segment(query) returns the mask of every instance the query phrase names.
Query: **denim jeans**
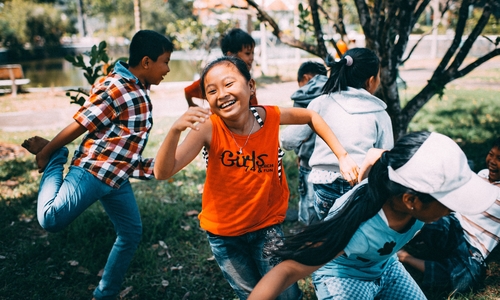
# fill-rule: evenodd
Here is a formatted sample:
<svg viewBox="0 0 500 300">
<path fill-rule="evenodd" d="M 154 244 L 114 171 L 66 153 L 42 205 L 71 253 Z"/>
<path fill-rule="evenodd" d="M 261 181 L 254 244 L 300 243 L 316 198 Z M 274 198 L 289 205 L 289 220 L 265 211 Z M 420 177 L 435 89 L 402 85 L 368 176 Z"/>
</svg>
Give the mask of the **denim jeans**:
<svg viewBox="0 0 500 300">
<path fill-rule="evenodd" d="M 487 266 L 479 250 L 470 245 L 464 238 L 464 232 L 458 220 L 452 215 L 448 215 L 433 223 L 425 224 L 421 231 L 409 244 L 413 246 L 417 249 L 424 250 L 429 254 L 425 257 L 416 256 L 425 259 L 425 271 L 422 286 L 427 289 L 434 289 L 450 291 L 455 291 L 459 293 L 467 293 L 473 290 L 477 290 L 483 286 L 486 273 Z"/>
<path fill-rule="evenodd" d="M 231 237 L 215 235 L 211 233 L 207 232 L 208 239 L 215 258 L 224 276 L 233 289 L 241 300 L 246 300 L 252 290 L 259 280 L 276 265 L 281 261 L 272 255 L 271 251 L 281 240 L 283 233 L 280 225 L 275 225 L 239 236 Z M 295 283 L 286 290 L 276 299 L 285 300 L 302 298 L 302 293 L 298 287 L 297 283 Z"/>
<path fill-rule="evenodd" d="M 299 168 L 298 188 L 299 196 L 300 196 L 299 203 L 299 213 L 298 217 L 299 221 L 307 225 L 315 223 L 319 221 L 316 211 L 314 207 L 315 195 L 314 188 L 312 183 L 308 182 L 308 178 L 311 170 L 301 166 Z"/>
<path fill-rule="evenodd" d="M 328 300 L 361 299 L 365 300 L 372 299 L 395 300 L 409 299 L 414 300 L 425 300 L 427 299 L 415 281 L 399 261 L 395 261 L 382 273 L 381 277 L 374 280 L 364 280 L 347 277 L 340 277 L 323 275 L 317 275 L 313 273 L 312 278 L 316 293 L 317 298 L 323 300 Z"/>
<path fill-rule="evenodd" d="M 45 170 L 41 180 L 38 197 L 37 212 L 39 224 L 46 230 L 50 232 L 56 232 L 62 230 L 91 205 L 99 199 L 114 226 L 117 237 L 109 255 L 102 278 L 94 292 L 94 298 L 99 299 L 115 299 L 120 289 L 125 274 L 141 238 L 142 232 L 142 223 L 139 210 L 130 184 L 127 180 L 118 190 L 107 185 L 85 170 L 79 167 L 71 166 L 67 175 L 63 177 L 64 164 L 67 160 L 68 150 L 64 147 L 55 152 Z"/>
<path fill-rule="evenodd" d="M 318 216 L 319 220 L 323 220 L 327 216 L 330 209 L 338 198 L 352 189 L 349 183 L 345 180 L 341 178 L 337 178 L 333 183 L 327 184 L 314 184 L 315 198 L 314 207 Z"/>
</svg>

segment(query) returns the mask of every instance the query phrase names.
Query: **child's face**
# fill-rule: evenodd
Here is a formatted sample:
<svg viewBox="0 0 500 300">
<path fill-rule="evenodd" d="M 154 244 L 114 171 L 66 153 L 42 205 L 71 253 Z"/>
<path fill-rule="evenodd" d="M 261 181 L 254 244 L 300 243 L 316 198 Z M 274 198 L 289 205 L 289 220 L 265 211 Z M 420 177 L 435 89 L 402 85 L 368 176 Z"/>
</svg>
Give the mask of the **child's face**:
<svg viewBox="0 0 500 300">
<path fill-rule="evenodd" d="M 424 203 L 419 200 L 418 203 L 416 201 L 414 208 L 411 212 L 412 216 L 421 221 L 426 223 L 430 223 L 434 222 L 438 220 L 442 217 L 450 214 L 452 211 L 448 208 L 436 200 L 428 203 Z"/>
<path fill-rule="evenodd" d="M 251 70 L 254 59 L 254 46 L 249 45 L 247 46 L 243 46 L 243 47 L 240 51 L 235 54 L 228 52 L 228 55 L 232 55 L 236 56 L 245 62 L 247 65 L 248 70 Z"/>
<path fill-rule="evenodd" d="M 489 181 L 491 182 L 500 181 L 500 148 L 496 147 L 493 147 L 489 152 L 486 157 L 486 164 L 489 171 Z"/>
<path fill-rule="evenodd" d="M 146 84 L 154 85 L 158 85 L 164 78 L 170 70 L 169 65 L 171 53 L 169 52 L 164 52 L 162 55 L 161 54 L 155 62 L 151 59 L 148 60 L 148 72 L 145 79 Z"/>
<path fill-rule="evenodd" d="M 214 66 L 206 73 L 204 81 L 207 100 L 213 112 L 218 115 L 228 117 L 231 115 L 239 115 L 240 112 L 247 111 L 249 108 L 249 100 L 255 89 L 255 83 L 253 79 L 248 82 L 245 78 L 231 62 L 223 62 Z"/>
</svg>

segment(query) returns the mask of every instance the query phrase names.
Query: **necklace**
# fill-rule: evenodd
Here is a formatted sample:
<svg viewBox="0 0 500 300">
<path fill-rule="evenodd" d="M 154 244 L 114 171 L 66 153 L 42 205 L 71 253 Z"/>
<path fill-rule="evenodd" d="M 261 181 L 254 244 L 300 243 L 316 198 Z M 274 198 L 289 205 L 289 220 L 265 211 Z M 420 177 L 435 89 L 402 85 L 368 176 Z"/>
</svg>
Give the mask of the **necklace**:
<svg viewBox="0 0 500 300">
<path fill-rule="evenodd" d="M 252 119 L 252 127 L 249 133 L 243 146 L 241 146 L 237 143 L 233 134 L 231 130 L 228 128 L 230 133 L 232 137 L 234 142 L 239 149 L 239 151 L 237 151 L 237 154 L 241 155 L 242 154 L 242 150 L 247 144 L 249 140 L 249 138 L 254 128 L 256 121 Z M 251 117 L 253 117 L 252 115 Z"/>
</svg>

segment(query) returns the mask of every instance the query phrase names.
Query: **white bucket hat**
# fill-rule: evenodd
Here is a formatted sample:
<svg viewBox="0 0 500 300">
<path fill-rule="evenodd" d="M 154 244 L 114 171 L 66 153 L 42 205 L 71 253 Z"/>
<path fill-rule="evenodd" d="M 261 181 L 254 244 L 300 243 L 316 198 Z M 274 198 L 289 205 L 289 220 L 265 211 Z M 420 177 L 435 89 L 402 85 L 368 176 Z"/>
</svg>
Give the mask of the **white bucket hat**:
<svg viewBox="0 0 500 300">
<path fill-rule="evenodd" d="M 396 170 L 389 167 L 388 175 L 390 180 L 419 192 L 429 194 L 435 198 L 445 206 L 454 211 L 468 215 L 480 213 L 486 210 L 498 199 L 500 199 L 500 188 L 490 184 L 472 171 L 468 165 L 466 156 L 457 144 L 447 136 L 433 132 L 406 164 Z"/>
</svg>

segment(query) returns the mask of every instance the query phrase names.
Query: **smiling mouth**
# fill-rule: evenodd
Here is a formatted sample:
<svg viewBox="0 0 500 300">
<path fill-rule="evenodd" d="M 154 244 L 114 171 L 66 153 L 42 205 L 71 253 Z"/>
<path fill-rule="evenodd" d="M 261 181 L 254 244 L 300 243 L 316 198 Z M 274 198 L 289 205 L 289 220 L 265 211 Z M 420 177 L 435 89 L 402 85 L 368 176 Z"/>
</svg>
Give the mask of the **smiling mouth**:
<svg viewBox="0 0 500 300">
<path fill-rule="evenodd" d="M 228 101 L 224 103 L 221 105 L 220 106 L 221 110 L 222 109 L 226 108 L 234 104 L 235 103 L 237 102 L 234 100 L 231 101 Z"/>
</svg>

